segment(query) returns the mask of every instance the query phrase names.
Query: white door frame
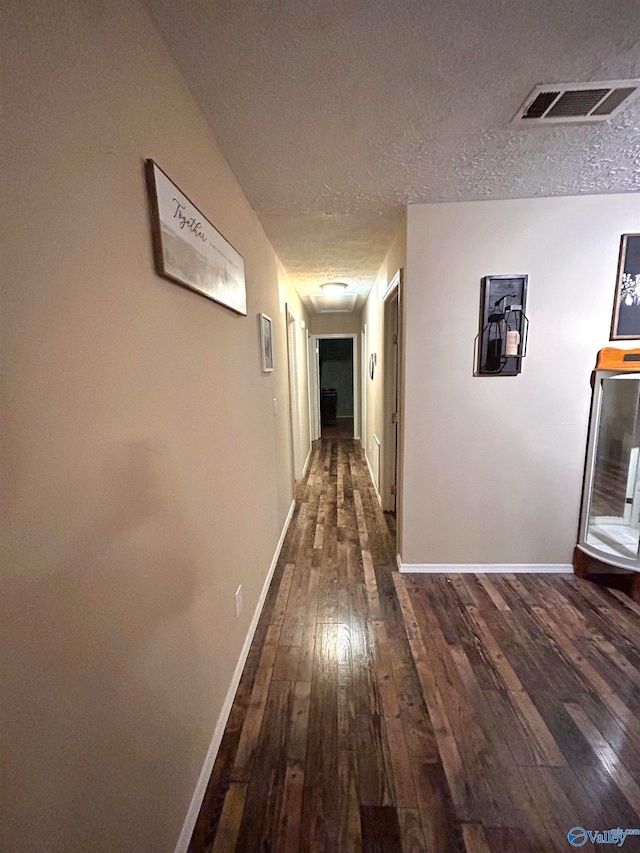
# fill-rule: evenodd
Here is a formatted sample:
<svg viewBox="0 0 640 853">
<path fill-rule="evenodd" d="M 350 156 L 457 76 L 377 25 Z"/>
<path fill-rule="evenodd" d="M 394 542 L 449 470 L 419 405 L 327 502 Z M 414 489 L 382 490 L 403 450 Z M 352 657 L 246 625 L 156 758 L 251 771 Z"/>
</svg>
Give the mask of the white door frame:
<svg viewBox="0 0 640 853">
<path fill-rule="evenodd" d="M 366 353 L 368 352 L 367 345 L 367 326 L 365 323 L 361 329 L 360 338 L 361 396 L 361 417 L 360 442 L 366 456 L 367 450 L 366 444 L 367 440 L 367 396 L 366 392 L 367 386 L 367 364 Z"/>
<path fill-rule="evenodd" d="M 391 489 L 394 485 L 399 494 L 401 460 L 400 455 L 401 444 L 400 437 L 402 418 L 402 382 L 401 339 L 402 330 L 401 321 L 401 270 L 397 271 L 389 285 L 382 300 L 383 314 L 382 330 L 383 334 L 382 348 L 383 354 L 382 387 L 383 416 L 382 469 L 379 473 L 382 510 L 397 511 L 397 494 L 392 496 Z M 397 302 L 397 324 L 398 344 L 393 344 L 391 328 L 391 306 L 392 302 Z M 394 424 L 391 415 L 395 413 L 397 420 Z"/>
<path fill-rule="evenodd" d="M 321 436 L 320 407 L 319 353 L 318 341 L 322 339 L 350 339 L 352 343 L 352 352 L 354 419 L 354 439 L 360 440 L 360 411 L 359 398 L 360 388 L 358 366 L 358 333 L 352 334 L 321 334 L 309 336 L 309 374 L 310 396 L 310 409 L 312 440 L 318 440 Z"/>
<path fill-rule="evenodd" d="M 298 376 L 297 341 L 297 325 L 295 317 L 290 310 L 289 305 L 285 303 L 285 313 L 286 327 L 289 394 L 289 402 L 291 437 L 291 449 L 293 482 L 294 488 L 296 482 L 302 475 L 300 459 L 300 418 Z"/>
</svg>

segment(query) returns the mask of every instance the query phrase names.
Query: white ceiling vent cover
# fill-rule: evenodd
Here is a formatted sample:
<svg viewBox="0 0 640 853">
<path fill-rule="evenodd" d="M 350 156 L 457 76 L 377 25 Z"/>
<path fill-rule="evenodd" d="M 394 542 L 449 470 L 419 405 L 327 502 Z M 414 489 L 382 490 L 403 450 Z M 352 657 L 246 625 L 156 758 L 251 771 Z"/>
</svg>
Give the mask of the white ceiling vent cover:
<svg viewBox="0 0 640 853">
<path fill-rule="evenodd" d="M 353 311 L 357 300 L 357 294 L 345 294 L 338 296 L 333 296 L 322 293 L 320 294 L 310 294 L 310 299 L 314 309 L 317 313 L 347 313 Z"/>
<path fill-rule="evenodd" d="M 599 122 L 608 120 L 626 107 L 640 92 L 640 79 L 599 82 L 566 84 L 550 84 L 537 86 L 528 97 L 513 119 L 511 123 L 525 126 L 583 122 Z"/>
</svg>

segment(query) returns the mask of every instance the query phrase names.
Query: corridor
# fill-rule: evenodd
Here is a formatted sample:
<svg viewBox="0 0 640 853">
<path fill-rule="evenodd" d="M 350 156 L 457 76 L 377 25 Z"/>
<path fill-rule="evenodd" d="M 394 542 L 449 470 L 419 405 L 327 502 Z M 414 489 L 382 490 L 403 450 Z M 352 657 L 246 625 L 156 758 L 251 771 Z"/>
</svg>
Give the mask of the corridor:
<svg viewBox="0 0 640 853">
<path fill-rule="evenodd" d="M 571 849 L 566 835 L 574 826 L 594 830 L 640 827 L 640 609 L 628 599 L 570 576 L 515 575 L 401 576 L 395 569 L 395 542 L 376 498 L 358 442 L 343 439 L 316 442 L 307 477 L 299 484 L 295 510 L 242 677 L 190 847 L 190 853 L 312 853 L 397 853 L 528 853 Z M 639 839 L 630 837 L 624 849 L 640 850 Z M 584 850 L 604 849 L 587 841 Z"/>
</svg>

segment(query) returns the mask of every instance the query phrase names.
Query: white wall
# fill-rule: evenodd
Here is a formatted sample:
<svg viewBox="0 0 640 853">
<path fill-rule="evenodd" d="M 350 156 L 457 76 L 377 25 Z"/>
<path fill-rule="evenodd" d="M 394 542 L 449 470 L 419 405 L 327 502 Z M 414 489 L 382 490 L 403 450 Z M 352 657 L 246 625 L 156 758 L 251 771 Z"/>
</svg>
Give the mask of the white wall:
<svg viewBox="0 0 640 853">
<path fill-rule="evenodd" d="M 3 510 L 0 679 L 3 693 L 3 792 L 0 849 L 14 853 L 170 853 L 175 847 L 292 499 L 292 485 L 284 302 L 290 303 L 300 319 L 305 315 L 258 221 L 148 17 L 135 0 L 7 0 L 2 29 L 2 379 L 1 505 Z M 246 259 L 247 318 L 154 274 L 142 160 L 152 156 Z M 265 375 L 260 369 L 257 316 L 260 310 L 274 319 L 275 371 Z M 233 593 L 243 584 L 244 612 L 236 619 Z"/>
<path fill-rule="evenodd" d="M 640 195 L 607 195 L 409 206 L 406 293 L 406 363 L 403 564 L 570 564 L 576 537 L 591 390 L 590 377 L 598 349 L 608 344 L 620 234 L 640 231 Z M 529 348 L 521 376 L 515 377 L 473 377 L 474 338 L 477 334 L 481 278 L 487 274 L 529 274 L 528 314 L 531 322 Z"/>
</svg>

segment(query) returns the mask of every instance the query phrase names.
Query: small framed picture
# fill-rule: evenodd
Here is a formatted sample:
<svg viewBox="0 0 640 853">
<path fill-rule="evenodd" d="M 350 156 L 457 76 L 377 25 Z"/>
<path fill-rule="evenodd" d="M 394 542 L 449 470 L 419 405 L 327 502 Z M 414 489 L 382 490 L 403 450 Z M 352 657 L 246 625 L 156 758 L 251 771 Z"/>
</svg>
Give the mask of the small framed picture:
<svg viewBox="0 0 640 853">
<path fill-rule="evenodd" d="M 610 340 L 640 339 L 640 234 L 622 234 L 616 288 Z"/>
<path fill-rule="evenodd" d="M 260 333 L 261 364 L 263 372 L 271 372 L 274 368 L 272 329 L 272 322 L 271 318 L 264 314 L 258 314 Z"/>
</svg>

